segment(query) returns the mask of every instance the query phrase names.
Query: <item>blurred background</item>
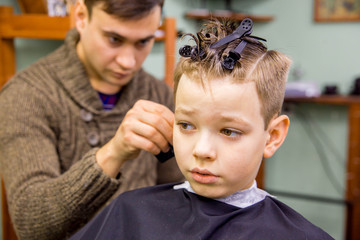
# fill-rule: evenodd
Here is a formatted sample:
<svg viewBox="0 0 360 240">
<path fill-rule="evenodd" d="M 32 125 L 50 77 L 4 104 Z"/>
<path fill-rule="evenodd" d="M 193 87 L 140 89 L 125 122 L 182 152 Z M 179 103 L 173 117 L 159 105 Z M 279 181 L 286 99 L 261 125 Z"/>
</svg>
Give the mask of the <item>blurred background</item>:
<svg viewBox="0 0 360 240">
<path fill-rule="evenodd" d="M 238 13 L 253 16 L 254 24 L 253 35 L 267 39 L 266 45 L 271 49 L 279 50 L 292 58 L 293 62 L 288 82 L 309 84 L 316 92 L 324 93 L 325 89 L 333 89 L 332 95 L 348 96 L 352 90 L 356 79 L 360 77 L 360 1 L 314 0 L 237 0 L 230 1 L 220 0 L 165 0 L 164 17 L 175 17 L 179 34 L 190 32 L 196 34 L 204 20 L 189 17 L 190 13 L 202 16 L 206 13 L 224 15 Z M 287 139 L 275 156 L 266 160 L 264 175 L 265 189 L 299 212 L 316 225 L 323 229 L 336 239 L 346 239 L 346 196 L 347 180 L 348 140 L 350 131 L 348 121 L 349 107 L 345 104 L 315 104 L 311 102 L 285 102 L 284 113 L 289 115 L 291 123 Z M 30 39 L 16 39 L 16 58 L 17 70 L 21 70 L 59 46 L 63 41 L 57 41 Z M 160 79 L 164 79 L 164 50 L 162 42 L 157 42 L 150 56 L 143 65 L 145 69 Z M 0 5 L 14 6 L 15 12 L 21 13 L 17 0 L 0 0 Z M 188 42 L 179 38 L 175 49 Z M 319 7 L 317 12 L 315 6 Z"/>
</svg>

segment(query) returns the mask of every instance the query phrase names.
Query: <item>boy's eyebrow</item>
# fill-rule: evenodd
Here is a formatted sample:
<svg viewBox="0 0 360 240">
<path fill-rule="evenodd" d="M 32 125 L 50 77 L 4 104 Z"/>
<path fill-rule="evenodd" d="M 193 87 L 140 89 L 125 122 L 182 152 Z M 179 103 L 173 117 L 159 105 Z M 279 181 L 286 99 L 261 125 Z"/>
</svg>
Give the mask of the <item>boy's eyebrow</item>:
<svg viewBox="0 0 360 240">
<path fill-rule="evenodd" d="M 118 38 L 122 40 L 127 40 L 127 38 L 117 33 L 112 31 L 107 31 L 105 30 L 103 31 L 105 35 L 112 36 Z M 152 35 L 145 37 L 141 39 L 136 40 L 136 42 L 143 41 L 151 40 L 151 39 L 155 38 L 155 34 L 152 34 Z"/>
<path fill-rule="evenodd" d="M 219 116 L 223 121 L 228 122 L 237 122 L 243 124 L 245 126 L 251 126 L 251 122 L 246 120 L 246 119 L 240 116 L 235 115 L 231 115 L 219 114 Z"/>
<path fill-rule="evenodd" d="M 224 114 L 220 113 L 219 116 L 223 121 L 230 122 L 239 122 L 245 125 L 251 125 L 250 122 L 243 118 L 239 116 L 230 114 Z M 187 115 L 190 115 L 196 113 L 196 110 L 194 109 L 186 108 L 179 106 L 181 107 L 176 107 L 175 112 L 175 113 L 179 113 Z"/>
<path fill-rule="evenodd" d="M 192 114 L 196 112 L 194 109 L 185 108 L 180 106 L 181 107 L 176 107 L 175 109 L 175 113 L 177 113 L 188 114 L 188 115 Z"/>
</svg>

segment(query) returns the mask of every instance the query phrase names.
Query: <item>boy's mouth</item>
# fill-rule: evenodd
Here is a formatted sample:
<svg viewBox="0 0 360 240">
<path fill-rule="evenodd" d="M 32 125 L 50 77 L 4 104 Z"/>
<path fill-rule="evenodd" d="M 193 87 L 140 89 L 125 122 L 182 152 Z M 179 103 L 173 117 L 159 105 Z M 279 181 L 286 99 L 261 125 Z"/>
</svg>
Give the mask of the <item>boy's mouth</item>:
<svg viewBox="0 0 360 240">
<path fill-rule="evenodd" d="M 195 168 L 190 171 L 193 179 L 197 182 L 205 184 L 215 183 L 217 181 L 218 177 L 218 176 L 205 169 L 201 169 Z"/>
</svg>

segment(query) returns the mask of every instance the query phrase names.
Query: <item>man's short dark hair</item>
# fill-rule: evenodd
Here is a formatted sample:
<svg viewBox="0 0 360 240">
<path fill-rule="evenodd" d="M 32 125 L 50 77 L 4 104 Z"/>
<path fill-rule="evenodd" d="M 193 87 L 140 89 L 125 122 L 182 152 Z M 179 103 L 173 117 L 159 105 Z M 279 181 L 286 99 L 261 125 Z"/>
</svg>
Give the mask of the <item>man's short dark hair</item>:
<svg viewBox="0 0 360 240">
<path fill-rule="evenodd" d="M 123 19 L 133 20 L 140 19 L 148 15 L 152 11 L 154 7 L 159 6 L 162 8 L 165 0 L 84 0 L 86 6 L 89 12 L 90 17 L 91 17 L 93 5 L 94 6 L 98 4 L 102 4 L 102 7 L 105 12 L 118 18 Z"/>
</svg>

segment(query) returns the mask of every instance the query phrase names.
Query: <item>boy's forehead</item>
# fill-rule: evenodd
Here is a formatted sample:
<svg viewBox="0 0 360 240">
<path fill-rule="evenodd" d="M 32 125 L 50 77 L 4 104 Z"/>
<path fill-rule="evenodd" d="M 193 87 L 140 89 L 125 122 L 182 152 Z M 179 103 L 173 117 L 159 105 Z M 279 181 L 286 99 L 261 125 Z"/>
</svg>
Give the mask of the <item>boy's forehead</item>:
<svg viewBox="0 0 360 240">
<path fill-rule="evenodd" d="M 227 76 L 223 77 L 211 78 L 212 79 L 206 78 L 190 77 L 185 74 L 183 74 L 178 85 L 176 92 L 176 102 L 180 99 L 184 97 L 189 97 L 194 100 L 201 101 L 203 97 L 209 97 L 210 99 L 224 101 L 225 105 L 226 98 L 230 98 L 234 99 L 248 97 L 259 99 L 258 93 L 256 87 L 256 83 L 253 81 L 237 81 L 232 78 Z M 237 91 L 233 91 L 234 88 Z"/>
<path fill-rule="evenodd" d="M 210 81 L 205 81 L 204 84 L 185 75 L 181 79 L 176 97 L 175 115 L 180 114 L 179 117 L 183 114 L 197 118 L 206 119 L 206 121 L 215 122 L 240 122 L 249 124 L 251 121 L 260 125 L 257 126 L 262 126 L 263 122 L 263 117 L 261 113 L 261 105 L 254 82 L 249 82 L 241 83 L 235 82 L 230 78 L 217 78 Z"/>
<path fill-rule="evenodd" d="M 231 85 L 239 85 L 237 86 L 242 87 L 247 86 L 245 85 L 249 83 L 256 85 L 255 81 L 244 80 L 242 79 L 237 79 L 233 77 L 228 75 L 220 77 L 215 77 L 210 75 L 200 76 L 196 74 L 188 74 L 184 73 L 181 77 L 180 80 L 180 84 L 183 80 L 183 82 L 187 81 L 189 82 L 196 83 L 205 90 L 210 90 L 214 88 L 214 86 L 219 85 L 226 85 L 224 84 Z"/>
</svg>

